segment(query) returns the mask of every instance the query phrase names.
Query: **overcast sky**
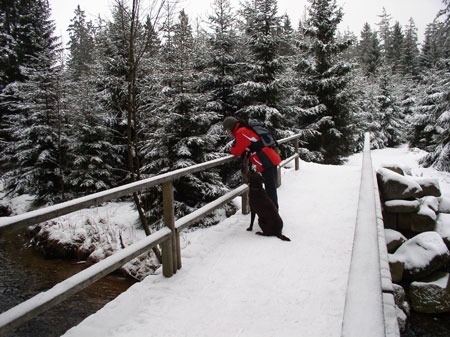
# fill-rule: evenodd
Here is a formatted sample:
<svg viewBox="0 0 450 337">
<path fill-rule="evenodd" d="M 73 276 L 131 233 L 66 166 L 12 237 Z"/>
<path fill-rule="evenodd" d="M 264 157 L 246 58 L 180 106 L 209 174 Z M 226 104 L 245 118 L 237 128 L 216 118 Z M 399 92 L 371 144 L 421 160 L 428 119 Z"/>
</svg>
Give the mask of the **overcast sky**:
<svg viewBox="0 0 450 337">
<path fill-rule="evenodd" d="M 423 40 L 426 25 L 432 22 L 439 10 L 445 8 L 441 0 L 337 0 L 338 5 L 342 6 L 344 11 L 344 18 L 340 26 L 341 30 L 349 30 L 359 37 L 364 23 L 368 22 L 373 29 L 377 29 L 376 23 L 380 22 L 379 16 L 384 8 L 392 18 L 391 22 L 392 26 L 397 20 L 404 27 L 409 24 L 409 18 L 413 18 L 418 29 L 419 43 Z M 74 16 L 74 11 L 78 3 L 85 12 L 88 20 L 94 21 L 99 15 L 103 18 L 109 19 L 112 5 L 116 0 L 49 0 L 53 18 L 57 24 L 56 34 L 63 37 L 65 44 L 68 38 L 66 31 L 70 21 Z M 278 0 L 279 15 L 287 13 L 291 19 L 294 27 L 296 27 L 299 19 L 303 14 L 305 6 L 310 3 L 306 0 Z M 213 0 L 181 0 L 180 7 L 185 9 L 191 20 L 196 16 L 206 19 L 211 10 L 211 4 Z M 239 6 L 240 0 L 230 0 L 236 10 Z M 141 0 L 143 7 L 147 1 L 149 3 L 153 0 Z"/>
</svg>

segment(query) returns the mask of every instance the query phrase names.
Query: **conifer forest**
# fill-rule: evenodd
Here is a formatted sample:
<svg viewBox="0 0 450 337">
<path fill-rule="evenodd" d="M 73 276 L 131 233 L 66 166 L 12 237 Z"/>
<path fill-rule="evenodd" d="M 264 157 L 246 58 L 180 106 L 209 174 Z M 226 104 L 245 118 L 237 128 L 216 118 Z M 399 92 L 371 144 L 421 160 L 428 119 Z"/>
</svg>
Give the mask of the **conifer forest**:
<svg viewBox="0 0 450 337">
<path fill-rule="evenodd" d="M 188 17 L 179 4 L 166 0 L 114 0 L 110 20 L 87 21 L 83 8 L 75 7 L 67 47 L 59 44 L 48 0 L 1 0 L 0 9 L 0 171 L 5 190 L 11 195 L 28 194 L 35 196 L 37 205 L 52 204 L 228 155 L 232 139 L 223 131 L 222 122 L 225 116 L 260 119 L 275 132 L 278 139 L 301 133 L 301 160 L 334 165 L 342 164 L 346 157 L 361 150 L 365 132 L 372 134 L 372 148 L 394 147 L 404 144 L 427 151 L 421 163 L 450 173 L 450 0 L 443 0 L 442 9 L 427 26 L 423 42 L 419 44 L 414 17 L 403 27 L 385 10 L 379 14 L 379 23 L 374 26 L 366 24 L 361 32 L 340 32 L 338 26 L 345 14 L 334 0 L 309 0 L 301 22 L 292 22 L 289 17 L 278 13 L 276 0 L 245 0 L 235 9 L 228 0 L 211 0 L 210 17 L 202 23 Z M 240 180 L 240 162 L 182 178 L 174 182 L 176 216 L 181 216 L 218 197 Z M 137 207 L 142 207 L 150 220 L 158 219 L 161 212 L 160 191 L 155 188 L 133 197 Z M 290 155 L 294 148 L 282 147 L 282 157 Z"/>
</svg>

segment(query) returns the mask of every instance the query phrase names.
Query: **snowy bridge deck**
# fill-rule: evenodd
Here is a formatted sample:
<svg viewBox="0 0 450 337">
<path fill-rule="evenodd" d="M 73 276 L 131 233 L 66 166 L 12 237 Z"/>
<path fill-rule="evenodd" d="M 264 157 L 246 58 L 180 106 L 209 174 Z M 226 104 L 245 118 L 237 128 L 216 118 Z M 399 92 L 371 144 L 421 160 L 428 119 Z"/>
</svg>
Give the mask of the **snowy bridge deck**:
<svg viewBox="0 0 450 337">
<path fill-rule="evenodd" d="M 147 277 L 143 282 L 136 284 L 98 312 L 67 332 L 65 336 L 157 336 L 228 337 L 233 336 L 258 337 L 371 336 L 398 336 L 398 330 L 385 320 L 386 314 L 382 304 L 374 309 L 364 303 L 367 297 L 363 286 L 349 282 L 355 234 L 357 230 L 358 204 L 362 168 L 350 166 L 330 166 L 302 163 L 300 171 L 283 170 L 283 185 L 279 188 L 280 213 L 284 221 L 284 234 L 291 238 L 292 242 L 285 242 L 273 237 L 261 237 L 246 231 L 250 216 L 239 213 L 211 228 L 182 234 L 182 244 L 183 268 L 171 278 L 165 278 L 161 275 Z M 365 306 L 356 310 L 351 308 L 351 301 L 357 301 L 362 298 Z M 370 289 L 381 302 L 383 295 L 379 289 Z M 358 269 L 356 280 L 362 283 L 361 275 L 366 273 Z M 363 252 L 359 258 L 360 268 L 367 253 Z M 366 325 L 367 321 L 374 322 L 376 328 Z"/>
</svg>

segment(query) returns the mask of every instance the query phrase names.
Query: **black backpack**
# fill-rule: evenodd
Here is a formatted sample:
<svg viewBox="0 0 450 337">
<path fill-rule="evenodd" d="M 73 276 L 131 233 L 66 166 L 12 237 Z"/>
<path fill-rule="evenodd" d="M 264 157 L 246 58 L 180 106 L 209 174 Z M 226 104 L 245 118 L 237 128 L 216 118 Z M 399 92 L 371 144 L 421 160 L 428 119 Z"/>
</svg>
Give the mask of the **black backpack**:
<svg viewBox="0 0 450 337">
<path fill-rule="evenodd" d="M 259 120 L 253 119 L 249 119 L 248 122 L 249 127 L 260 137 L 260 140 L 262 144 L 262 147 L 273 147 L 278 146 L 276 139 L 272 132 L 265 126 L 265 123 Z"/>
</svg>

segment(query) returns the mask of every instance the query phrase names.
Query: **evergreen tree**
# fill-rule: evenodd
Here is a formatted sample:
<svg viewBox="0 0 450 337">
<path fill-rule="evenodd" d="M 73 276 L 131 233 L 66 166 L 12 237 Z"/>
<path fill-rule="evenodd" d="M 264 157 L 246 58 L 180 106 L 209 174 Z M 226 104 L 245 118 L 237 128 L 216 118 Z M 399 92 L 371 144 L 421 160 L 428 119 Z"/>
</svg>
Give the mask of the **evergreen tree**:
<svg viewBox="0 0 450 337">
<path fill-rule="evenodd" d="M 437 99 L 440 95 L 440 90 L 438 85 L 439 81 L 439 75 L 437 71 L 432 71 L 427 77 L 425 81 L 421 84 L 423 93 L 419 98 L 419 101 L 413 116 L 411 116 L 410 120 L 409 143 L 411 147 L 417 147 L 426 151 L 431 152 L 436 144 L 434 141 L 438 133 L 436 129 L 436 114 L 435 114 L 437 103 L 438 105 Z"/>
<path fill-rule="evenodd" d="M 393 61 L 393 54 L 392 45 L 393 47 L 392 38 L 392 31 L 390 22 L 391 18 L 391 15 L 387 13 L 386 9 L 383 6 L 383 10 L 381 15 L 379 15 L 381 21 L 378 23 L 379 29 L 379 33 L 381 42 L 382 54 L 386 63 L 390 64 Z"/>
<path fill-rule="evenodd" d="M 439 37 L 440 26 L 442 26 L 442 23 L 434 22 L 426 26 L 425 35 L 421 50 L 420 58 L 420 62 L 421 66 L 427 69 L 431 69 L 436 67 L 437 63 L 442 56 L 442 49 L 441 51 L 442 42 Z"/>
<path fill-rule="evenodd" d="M 17 80 L 7 85 L 1 95 L 2 104 L 11 114 L 7 116 L 7 129 L 11 138 L 6 147 L 1 161 L 15 164 L 6 175 L 7 182 L 6 187 L 11 193 L 29 193 L 37 196 L 38 201 L 49 202 L 57 202 L 65 199 L 64 191 L 65 183 L 65 157 L 67 150 L 67 123 L 64 109 L 61 80 L 61 65 L 57 65 L 57 48 L 56 39 L 53 35 L 54 25 L 50 18 L 50 10 L 47 1 L 35 1 L 30 4 L 26 17 L 32 25 L 28 42 L 33 44 L 33 47 L 28 46 L 27 50 L 34 50 L 34 55 L 28 55 L 28 61 L 20 67 L 22 80 Z"/>
<path fill-rule="evenodd" d="M 337 7 L 336 1 L 320 0 L 311 0 L 310 16 L 308 20 L 308 25 L 303 28 L 307 39 L 304 47 L 310 56 L 311 60 L 306 59 L 298 65 L 299 77 L 303 79 L 299 82 L 300 90 L 304 90 L 310 98 L 308 104 L 299 119 L 300 127 L 304 129 L 312 129 L 316 131 L 308 141 L 308 149 L 316 154 L 315 160 L 332 164 L 340 164 L 344 157 L 349 155 L 355 149 L 354 138 L 354 112 L 351 102 L 352 96 L 348 90 L 349 77 L 352 66 L 342 60 L 340 56 L 350 45 L 350 41 L 337 42 L 336 38 L 337 26 L 341 22 L 343 14 L 341 9 Z"/>
<path fill-rule="evenodd" d="M 71 23 L 68 28 L 69 36 L 69 47 L 70 55 L 68 63 L 68 66 L 72 76 L 76 81 L 81 75 L 89 72 L 89 68 L 94 64 L 94 58 L 96 46 L 95 45 L 94 37 L 95 30 L 91 21 L 86 22 L 85 12 L 81 10 L 80 6 L 78 5 L 74 12 L 75 16 L 71 19 Z"/>
<path fill-rule="evenodd" d="M 367 22 L 362 29 L 361 35 L 361 39 L 358 48 L 358 53 L 359 59 L 365 74 L 368 77 L 375 76 L 377 70 L 380 65 L 381 61 L 381 52 L 377 35 L 377 33 L 372 31 L 369 24 Z"/>
<path fill-rule="evenodd" d="M 162 78 L 163 86 L 159 96 L 159 100 L 154 111 L 154 120 L 157 124 L 154 135 L 145 147 L 150 150 L 146 155 L 148 173 L 159 174 L 207 161 L 214 155 L 215 136 L 207 132 L 209 128 L 217 122 L 217 114 L 201 110 L 205 105 L 206 98 L 196 90 L 197 83 L 194 68 L 193 56 L 195 55 L 192 29 L 187 16 L 183 10 L 179 13 L 178 21 L 165 32 L 172 38 L 166 40 L 162 47 L 163 67 L 166 75 Z M 217 172 L 208 170 L 195 175 L 186 176 L 174 181 L 175 217 L 181 217 L 223 194 L 225 189 Z M 153 222 L 160 221 L 162 211 L 158 196 L 158 189 L 153 189 L 147 196 L 147 214 Z"/>
<path fill-rule="evenodd" d="M 441 58 L 429 76 L 431 84 L 428 89 L 420 108 L 423 115 L 422 124 L 424 127 L 422 133 L 427 137 L 426 142 L 426 148 L 429 153 L 423 160 L 424 164 L 428 166 L 432 166 L 439 170 L 450 172 L 450 108 L 449 104 L 450 100 L 449 94 L 450 90 L 450 43 L 448 40 L 448 35 L 450 31 L 450 2 L 445 0 L 446 8 L 441 11 L 439 15 L 442 19 L 442 24 L 437 32 L 438 38 L 440 42 L 439 48 L 441 54 Z"/>
<path fill-rule="evenodd" d="M 409 24 L 406 28 L 405 39 L 404 39 L 402 60 L 403 68 L 403 73 L 417 78 L 419 74 L 419 53 L 418 44 L 417 29 L 415 25 L 414 21 L 411 17 Z"/>
<path fill-rule="evenodd" d="M 244 119 L 253 118 L 263 121 L 280 135 L 284 134 L 285 124 L 281 102 L 283 98 L 283 85 L 280 80 L 280 75 L 283 71 L 283 64 L 280 52 L 283 39 L 281 33 L 281 19 L 277 14 L 276 0 L 256 0 L 251 2 L 246 2 L 242 10 L 244 21 L 244 42 L 247 47 L 247 58 L 241 71 L 242 77 L 239 84 L 234 87 L 235 94 L 238 99 L 239 109 L 236 114 Z"/>
<path fill-rule="evenodd" d="M 75 195 L 85 195 L 109 188 L 114 187 L 114 168 L 111 164 L 111 158 L 118 157 L 115 148 L 110 141 L 112 135 L 106 125 L 106 114 L 100 101 L 96 83 L 100 71 L 98 59 L 99 55 L 94 40 L 94 29 L 91 22 L 86 22 L 84 12 L 78 6 L 71 24 L 68 29 L 70 38 L 69 45 L 70 52 L 67 72 L 70 78 L 68 101 L 71 126 L 68 162 L 70 163 L 70 171 L 68 175 L 68 183 L 71 193 Z"/>
<path fill-rule="evenodd" d="M 208 133 L 214 142 L 214 149 L 221 149 L 226 142 L 226 135 L 223 131 L 222 122 L 225 116 L 234 115 L 237 109 L 236 99 L 233 95 L 233 87 L 237 83 L 238 73 L 237 69 L 239 44 L 236 28 L 236 19 L 229 0 L 215 0 L 213 4 L 213 9 L 214 13 L 209 18 L 209 27 L 211 32 L 202 39 L 197 35 L 195 46 L 195 54 L 199 57 L 195 65 L 199 79 L 198 85 L 199 91 L 205 95 L 205 104 L 203 110 L 208 112 L 212 124 L 208 129 Z"/>
<path fill-rule="evenodd" d="M 379 119 L 380 128 L 386 140 L 385 147 L 394 147 L 399 145 L 405 140 L 405 117 L 402 113 L 399 103 L 393 89 L 390 78 L 392 76 L 386 69 L 382 74 L 380 80 L 380 91 L 377 100 L 379 104 L 379 113 L 380 121 Z"/>
<path fill-rule="evenodd" d="M 392 30 L 391 37 L 391 41 L 390 51 L 391 49 L 389 60 L 391 65 L 394 72 L 404 72 L 403 65 L 404 43 L 404 37 L 401 25 L 397 21 Z"/>
</svg>

